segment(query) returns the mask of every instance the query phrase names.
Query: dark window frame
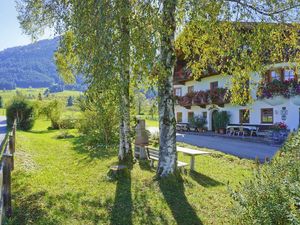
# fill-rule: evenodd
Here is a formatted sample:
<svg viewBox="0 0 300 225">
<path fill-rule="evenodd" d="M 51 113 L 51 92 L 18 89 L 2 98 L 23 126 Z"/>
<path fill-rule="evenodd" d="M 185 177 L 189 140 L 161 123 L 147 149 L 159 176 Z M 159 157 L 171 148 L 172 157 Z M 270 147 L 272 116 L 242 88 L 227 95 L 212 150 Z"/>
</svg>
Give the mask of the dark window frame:
<svg viewBox="0 0 300 225">
<path fill-rule="evenodd" d="M 191 114 L 193 119 L 195 115 L 193 111 L 189 111 L 191 112 L 188 112 L 188 116 L 187 120 L 188 118 L 188 123 L 192 122 L 190 121 L 191 117 L 190 119 L 191 115 L 190 117 Z"/>
<path fill-rule="evenodd" d="M 183 115 L 183 113 L 181 112 L 177 112 L 176 115 L 176 119 L 177 123 L 182 123 Z M 181 116 L 180 115 L 181 119 L 180 122 L 178 119 L 180 114 Z"/>
<path fill-rule="evenodd" d="M 210 89 L 211 91 L 217 89 L 218 87 L 218 81 L 213 81 L 215 82 L 210 82 Z"/>
<path fill-rule="evenodd" d="M 272 108 L 262 108 L 261 111 L 261 123 L 264 124 L 273 124 L 274 120 L 274 109 Z M 263 120 L 264 116 L 264 111 L 266 111 L 267 110 L 272 110 L 272 121 L 271 122 L 267 121 L 265 121 Z"/>
<path fill-rule="evenodd" d="M 239 120 L 240 124 L 249 124 L 250 122 L 250 113 L 249 109 L 240 109 L 239 112 Z M 248 114 L 246 118 L 245 116 L 246 112 Z"/>
</svg>

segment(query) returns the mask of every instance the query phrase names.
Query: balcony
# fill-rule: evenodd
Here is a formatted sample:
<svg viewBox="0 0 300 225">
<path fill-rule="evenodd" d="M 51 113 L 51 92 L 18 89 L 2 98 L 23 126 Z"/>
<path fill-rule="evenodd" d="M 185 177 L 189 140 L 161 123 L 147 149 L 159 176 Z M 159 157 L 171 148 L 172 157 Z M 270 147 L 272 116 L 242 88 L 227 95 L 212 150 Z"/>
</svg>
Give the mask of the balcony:
<svg viewBox="0 0 300 225">
<path fill-rule="evenodd" d="M 259 99 L 273 106 L 282 104 L 285 100 L 285 99 L 289 99 L 291 98 L 294 103 L 294 104 L 298 105 L 300 93 L 300 85 L 298 81 L 294 79 L 289 80 L 285 81 L 274 80 L 271 82 L 265 82 L 260 84 L 258 88 L 257 97 Z"/>
<path fill-rule="evenodd" d="M 228 90 L 224 88 L 217 88 L 213 90 L 211 90 L 194 92 L 188 93 L 184 96 L 180 97 L 181 96 L 176 96 L 176 103 L 181 106 L 190 109 L 192 105 L 193 106 L 199 106 L 203 108 L 204 108 L 208 105 L 213 104 L 223 107 L 224 105 L 225 104 L 230 103 L 230 96 Z"/>
</svg>

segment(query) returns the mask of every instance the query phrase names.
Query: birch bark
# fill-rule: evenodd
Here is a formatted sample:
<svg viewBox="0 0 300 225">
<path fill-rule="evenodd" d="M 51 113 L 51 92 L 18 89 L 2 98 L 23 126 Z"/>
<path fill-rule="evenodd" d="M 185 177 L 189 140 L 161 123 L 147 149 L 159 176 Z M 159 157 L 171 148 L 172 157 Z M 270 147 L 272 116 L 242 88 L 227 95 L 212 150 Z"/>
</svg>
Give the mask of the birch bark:
<svg viewBox="0 0 300 225">
<path fill-rule="evenodd" d="M 175 13 L 177 2 L 176 0 L 164 0 L 163 3 L 162 20 L 164 23 L 163 29 L 161 33 L 161 73 L 158 80 L 159 116 L 160 144 L 160 149 L 159 161 L 157 171 L 157 175 L 160 177 L 165 177 L 171 174 L 175 171 L 177 164 L 176 141 L 176 122 L 174 108 L 173 85 L 173 76 L 175 61 L 176 59 L 174 45 L 175 34 L 176 24 L 175 17 Z"/>
<path fill-rule="evenodd" d="M 130 130 L 130 98 L 129 94 L 130 84 L 130 35 L 129 20 L 130 12 L 131 8 L 129 0 L 119 0 L 119 2 L 122 14 L 119 19 L 120 29 L 120 63 L 121 67 L 120 76 L 120 133 L 119 159 L 121 161 L 128 161 L 126 162 L 132 161 L 132 152 Z"/>
</svg>

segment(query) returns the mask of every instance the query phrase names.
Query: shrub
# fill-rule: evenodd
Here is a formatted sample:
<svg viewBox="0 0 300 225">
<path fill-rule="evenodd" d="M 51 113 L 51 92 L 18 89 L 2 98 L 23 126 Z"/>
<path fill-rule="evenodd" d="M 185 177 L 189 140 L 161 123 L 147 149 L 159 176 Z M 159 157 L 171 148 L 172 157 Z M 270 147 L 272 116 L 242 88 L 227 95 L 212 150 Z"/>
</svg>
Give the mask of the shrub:
<svg viewBox="0 0 300 225">
<path fill-rule="evenodd" d="M 57 139 L 61 139 L 74 138 L 75 136 L 71 134 L 70 134 L 68 130 L 62 130 L 58 136 L 57 135 Z"/>
<path fill-rule="evenodd" d="M 112 106 L 111 109 L 107 108 L 107 111 L 98 109 L 92 110 L 85 110 L 82 114 L 81 118 L 78 122 L 78 126 L 79 132 L 84 135 L 86 144 L 94 146 L 101 144 L 109 145 L 114 144 L 118 142 L 119 126 L 119 121 L 115 110 Z"/>
<path fill-rule="evenodd" d="M 237 216 L 237 224 L 300 224 L 300 149 L 300 131 L 298 134 L 292 135 L 272 161 L 272 162 L 259 167 L 253 180 L 251 180 L 246 182 L 239 187 L 237 191 L 232 192 L 232 196 L 236 203 L 234 209 Z"/>
<path fill-rule="evenodd" d="M 226 111 L 219 111 L 221 112 L 216 112 L 213 116 L 214 125 L 215 129 L 225 129 L 229 123 L 230 121 L 230 114 Z"/>
<path fill-rule="evenodd" d="M 6 112 L 8 126 L 11 127 L 15 118 L 17 119 L 17 125 L 18 129 L 25 130 L 29 130 L 33 127 L 35 120 L 34 108 L 33 105 L 28 102 L 25 98 L 21 96 L 17 96 L 8 104 Z"/>
<path fill-rule="evenodd" d="M 44 104 L 40 107 L 40 111 L 39 114 L 41 115 L 45 115 L 51 122 L 51 127 L 54 129 L 60 129 L 59 124 L 63 110 L 63 104 L 59 101 L 56 99 Z"/>
<path fill-rule="evenodd" d="M 155 146 L 153 147 L 158 147 L 159 145 L 159 136 L 160 138 L 159 132 L 153 132 L 155 133 L 151 133 L 150 137 L 150 141 L 151 145 Z"/>
<path fill-rule="evenodd" d="M 78 123 L 78 119 L 75 118 L 71 116 L 66 116 L 68 117 L 63 118 L 58 121 L 58 125 L 60 129 L 72 129 L 76 128 L 76 127 Z"/>
</svg>

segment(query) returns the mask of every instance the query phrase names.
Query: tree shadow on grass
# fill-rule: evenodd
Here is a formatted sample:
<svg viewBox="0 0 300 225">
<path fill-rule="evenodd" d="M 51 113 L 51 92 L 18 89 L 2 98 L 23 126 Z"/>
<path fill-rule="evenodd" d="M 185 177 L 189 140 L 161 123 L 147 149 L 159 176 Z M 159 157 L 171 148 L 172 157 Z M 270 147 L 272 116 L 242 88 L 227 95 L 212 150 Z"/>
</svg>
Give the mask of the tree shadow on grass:
<svg viewBox="0 0 300 225">
<path fill-rule="evenodd" d="M 177 225 L 201 225 L 203 224 L 199 217 L 197 215 L 193 207 L 190 205 L 184 192 L 184 183 L 182 177 L 179 175 L 175 176 L 171 176 L 165 179 L 163 179 L 159 180 L 159 186 L 162 193 L 168 205 L 172 212 L 173 216 L 176 221 Z"/>
<path fill-rule="evenodd" d="M 190 171 L 189 176 L 190 174 L 190 177 L 194 180 L 200 185 L 204 187 L 208 187 L 224 185 L 224 183 L 220 182 L 209 177 L 203 174 L 199 173 L 195 171 Z"/>
<path fill-rule="evenodd" d="M 150 161 L 148 160 L 138 160 L 138 164 L 140 169 L 143 170 L 145 170 L 155 172 L 156 170 L 155 168 L 150 166 Z"/>
<path fill-rule="evenodd" d="M 81 154 L 86 155 L 85 161 L 87 162 L 91 162 L 93 159 L 110 158 L 116 156 L 117 152 L 116 149 L 118 148 L 115 146 L 90 146 L 86 144 L 84 137 L 78 137 L 70 139 L 65 139 L 72 143 L 74 147 L 73 148 L 75 151 Z"/>
<path fill-rule="evenodd" d="M 131 185 L 131 173 L 129 169 L 128 175 L 120 178 L 119 177 L 116 183 L 116 187 L 114 204 L 111 212 L 110 219 L 110 224 L 113 225 L 129 225 L 133 224 L 132 221 L 132 216 L 133 206 L 132 202 Z"/>
<path fill-rule="evenodd" d="M 26 131 L 27 133 L 38 134 L 48 134 L 56 132 L 58 130 L 49 129 L 51 130 L 32 130 Z"/>
</svg>

